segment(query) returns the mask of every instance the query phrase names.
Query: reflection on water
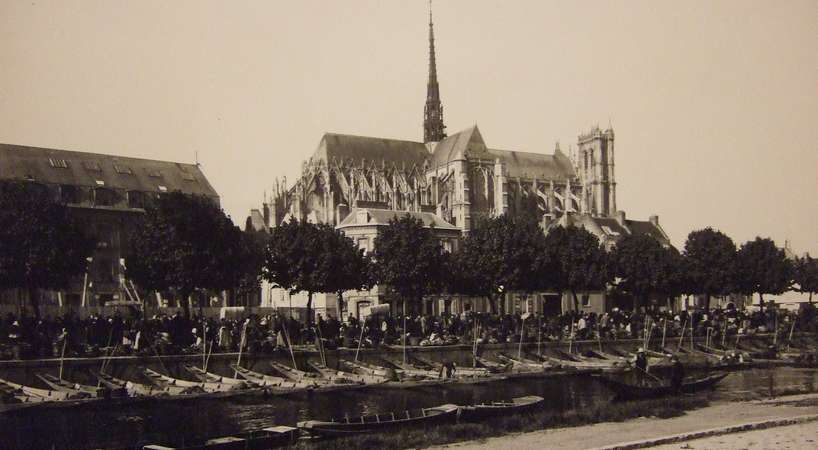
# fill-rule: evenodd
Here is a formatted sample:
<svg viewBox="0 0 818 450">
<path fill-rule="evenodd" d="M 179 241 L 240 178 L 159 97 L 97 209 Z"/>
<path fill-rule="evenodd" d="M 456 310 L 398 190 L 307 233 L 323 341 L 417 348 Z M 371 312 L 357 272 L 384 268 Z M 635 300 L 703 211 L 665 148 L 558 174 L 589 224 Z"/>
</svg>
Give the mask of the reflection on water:
<svg viewBox="0 0 818 450">
<path fill-rule="evenodd" d="M 435 406 L 445 403 L 464 404 L 506 399 L 527 395 L 538 395 L 546 398 L 546 407 L 555 411 L 578 409 L 609 401 L 613 395 L 591 377 L 567 377 L 552 379 L 515 379 L 475 385 L 455 385 L 401 389 L 380 388 L 322 393 L 306 393 L 265 398 L 261 396 L 169 401 L 148 401 L 126 406 L 85 405 L 69 408 L 35 409 L 14 411 L 0 416 L 0 442 L 3 448 L 107 448 L 130 447 L 149 442 L 180 444 L 205 437 L 222 436 L 242 431 L 254 430 L 273 425 L 293 425 L 300 420 L 341 418 Z M 815 390 L 818 385 L 818 371 L 811 369 L 777 368 L 773 369 L 753 369 L 733 373 L 720 384 L 712 396 L 713 400 L 737 400 L 753 395 L 769 395 L 770 391 Z"/>
</svg>

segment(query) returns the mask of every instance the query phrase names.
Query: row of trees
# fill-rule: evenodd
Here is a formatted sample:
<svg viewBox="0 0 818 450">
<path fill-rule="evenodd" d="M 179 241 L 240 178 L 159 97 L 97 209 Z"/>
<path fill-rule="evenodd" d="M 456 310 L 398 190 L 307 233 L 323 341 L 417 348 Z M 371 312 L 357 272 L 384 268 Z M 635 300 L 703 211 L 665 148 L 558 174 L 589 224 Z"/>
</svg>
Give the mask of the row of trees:
<svg viewBox="0 0 818 450">
<path fill-rule="evenodd" d="M 727 235 L 709 228 L 691 232 L 681 253 L 645 235 L 625 235 L 611 252 L 606 252 L 593 234 L 575 227 L 552 229 L 546 236 L 534 220 L 504 216 L 478 222 L 454 253 L 444 252 L 433 231 L 409 216 L 397 218 L 379 232 L 369 255 L 332 226 L 293 221 L 283 223 L 269 234 L 241 232 L 211 199 L 169 192 L 148 209 L 131 234 L 126 275 L 145 290 L 172 291 L 183 300 L 196 295 L 203 300 L 206 291 L 232 290 L 239 294 L 257 291 L 262 278 L 293 293 L 306 292 L 310 309 L 314 294 L 366 289 L 377 284 L 388 287 L 399 297 L 413 304 L 432 294 L 460 294 L 485 297 L 494 311 L 498 311 L 498 299 L 509 290 L 525 295 L 535 292 L 570 293 L 578 310 L 578 293 L 614 288 L 633 297 L 635 308 L 647 304 L 649 298 L 672 298 L 682 295 L 702 295 L 708 298 L 735 293 L 779 294 L 794 287 L 811 295 L 818 291 L 818 261 L 808 257 L 793 262 L 769 239 L 757 238 L 738 247 Z M 96 243 L 83 232 L 83 225 L 49 194 L 34 183 L 0 183 L 0 288 L 23 288 L 33 292 L 39 289 L 64 289 L 86 270 L 86 258 L 92 254 Z"/>
</svg>

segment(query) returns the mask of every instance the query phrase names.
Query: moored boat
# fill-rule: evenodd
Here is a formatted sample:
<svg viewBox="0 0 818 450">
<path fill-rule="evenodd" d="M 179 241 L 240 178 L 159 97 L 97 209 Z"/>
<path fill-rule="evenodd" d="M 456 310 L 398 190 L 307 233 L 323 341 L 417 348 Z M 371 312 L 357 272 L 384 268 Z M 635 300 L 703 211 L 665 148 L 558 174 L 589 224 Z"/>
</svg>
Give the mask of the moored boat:
<svg viewBox="0 0 818 450">
<path fill-rule="evenodd" d="M 202 392 L 202 389 L 169 385 L 165 386 L 154 386 L 130 381 L 117 378 L 112 375 L 91 371 L 92 374 L 97 377 L 100 383 L 112 389 L 124 389 L 130 397 L 149 397 L 173 395 L 179 395 Z"/>
<path fill-rule="evenodd" d="M 58 391 L 63 391 L 73 393 L 80 395 L 85 394 L 90 397 L 123 397 L 127 396 L 127 392 L 123 389 L 110 390 L 106 387 L 90 386 L 72 382 L 56 377 L 50 374 L 35 374 L 38 378 L 52 389 Z"/>
<path fill-rule="evenodd" d="M 547 364 L 540 362 L 531 360 L 526 358 L 516 357 L 501 352 L 496 355 L 498 359 L 503 362 L 510 363 L 514 370 L 537 371 L 543 371 Z"/>
<path fill-rule="evenodd" d="M 393 413 L 372 415 L 355 418 L 346 418 L 342 420 L 321 421 L 313 420 L 298 423 L 298 428 L 314 436 L 336 437 L 375 432 L 397 428 L 401 428 L 409 426 L 430 425 L 453 422 L 457 420 L 459 409 L 457 405 L 445 404 L 431 408 L 426 408 L 416 411 L 408 411 L 398 414 Z"/>
<path fill-rule="evenodd" d="M 24 396 L 37 397 L 46 400 L 66 400 L 88 398 L 88 394 L 37 388 L 18 384 L 4 379 L 0 379 L 0 384 L 4 385 L 13 389 L 17 390 Z"/>
<path fill-rule="evenodd" d="M 623 399 L 633 399 L 659 397 L 670 395 L 675 393 L 674 389 L 670 384 L 637 385 L 625 382 L 604 376 L 600 376 L 596 378 L 610 389 L 615 392 L 617 397 Z M 682 393 L 693 393 L 709 389 L 726 377 L 730 373 L 718 373 L 701 378 L 688 380 L 684 381 L 679 390 Z"/>
<path fill-rule="evenodd" d="M 299 382 L 308 381 L 320 384 L 326 384 L 330 382 L 326 380 L 322 380 L 318 374 L 307 372 L 292 368 L 284 364 L 273 361 L 270 361 L 270 366 L 283 377 L 290 380 Z"/>
<path fill-rule="evenodd" d="M 144 370 L 145 376 L 158 386 L 176 386 L 190 388 L 199 388 L 207 392 L 225 392 L 243 388 L 243 386 L 220 383 L 204 382 L 197 382 L 174 378 L 146 368 Z"/>
<path fill-rule="evenodd" d="M 489 369 L 482 367 L 456 366 L 455 377 L 459 377 L 463 376 L 470 377 L 486 377 L 490 375 Z M 443 364 L 415 355 L 411 355 L 412 358 L 439 372 L 443 369 Z"/>
<path fill-rule="evenodd" d="M 365 375 L 328 368 L 322 364 L 310 361 L 306 363 L 321 376 L 329 381 L 334 383 L 361 384 L 378 384 L 388 381 L 386 378 L 373 375 Z"/>
<path fill-rule="evenodd" d="M 500 401 L 470 405 L 460 407 L 460 419 L 465 420 L 479 420 L 485 418 L 530 411 L 540 406 L 544 403 L 544 398 L 537 396 L 525 396 L 511 399 L 510 401 Z"/>
<path fill-rule="evenodd" d="M 185 366 L 186 370 L 192 374 L 197 378 L 204 382 L 220 383 L 227 384 L 245 386 L 251 383 L 246 380 L 224 376 L 209 372 L 195 366 L 188 365 Z"/>
<path fill-rule="evenodd" d="M 395 370 L 390 368 L 379 366 L 361 361 L 340 360 L 341 363 L 351 368 L 352 371 L 356 373 L 383 377 L 391 381 L 397 379 L 397 374 Z"/>
<path fill-rule="evenodd" d="M 474 360 L 481 366 L 493 373 L 500 373 L 509 371 L 513 366 L 513 364 L 506 362 L 502 363 L 490 360 L 489 359 L 477 356 L 473 356 Z"/>
</svg>

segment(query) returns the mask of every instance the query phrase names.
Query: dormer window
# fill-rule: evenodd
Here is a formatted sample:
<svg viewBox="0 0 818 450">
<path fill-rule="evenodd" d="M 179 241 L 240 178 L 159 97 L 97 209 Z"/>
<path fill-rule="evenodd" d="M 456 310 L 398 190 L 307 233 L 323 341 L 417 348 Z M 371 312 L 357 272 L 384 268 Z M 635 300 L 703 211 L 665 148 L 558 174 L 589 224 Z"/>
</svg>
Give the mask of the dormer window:
<svg viewBox="0 0 818 450">
<path fill-rule="evenodd" d="M 368 211 L 364 210 L 360 210 L 356 212 L 356 222 L 360 224 L 364 224 L 369 222 L 369 216 Z"/>
<path fill-rule="evenodd" d="M 196 179 L 191 173 L 183 171 L 182 174 L 182 179 L 186 181 L 196 181 Z"/>
<path fill-rule="evenodd" d="M 51 167 L 56 168 L 68 169 L 68 164 L 67 160 L 59 158 L 49 158 L 49 163 Z"/>
<path fill-rule="evenodd" d="M 605 233 L 612 236 L 616 236 L 620 235 L 620 233 L 613 230 L 609 227 L 605 225 L 602 225 L 601 227 Z"/>
<path fill-rule="evenodd" d="M 105 186 L 105 182 L 102 180 L 95 180 L 96 184 L 99 186 Z"/>
<path fill-rule="evenodd" d="M 122 165 L 114 164 L 114 168 L 117 173 L 119 174 L 132 175 L 133 173 L 130 167 Z"/>
<path fill-rule="evenodd" d="M 158 188 L 160 192 L 167 192 L 167 187 L 162 185 L 158 185 Z"/>
<path fill-rule="evenodd" d="M 94 161 L 86 161 L 82 163 L 82 164 L 85 169 L 91 171 L 95 171 L 97 172 L 101 171 L 101 167 L 100 167 L 99 163 L 98 163 Z"/>
<path fill-rule="evenodd" d="M 157 170 L 153 170 L 148 172 L 150 177 L 157 178 L 162 178 L 162 174 L 161 171 Z"/>
</svg>

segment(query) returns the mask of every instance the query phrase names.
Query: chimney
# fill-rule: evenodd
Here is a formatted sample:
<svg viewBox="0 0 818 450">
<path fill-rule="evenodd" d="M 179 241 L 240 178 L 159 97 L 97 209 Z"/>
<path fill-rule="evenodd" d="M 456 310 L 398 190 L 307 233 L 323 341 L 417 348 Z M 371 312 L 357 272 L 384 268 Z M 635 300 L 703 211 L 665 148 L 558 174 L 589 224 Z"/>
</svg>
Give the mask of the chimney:
<svg viewBox="0 0 818 450">
<path fill-rule="evenodd" d="M 626 214 L 625 212 L 620 210 L 615 213 L 615 216 L 616 220 L 620 226 L 625 226 L 626 218 Z"/>
<path fill-rule="evenodd" d="M 649 218 L 649 222 L 656 227 L 660 226 L 659 225 L 659 220 L 658 215 L 651 215 Z"/>
</svg>

